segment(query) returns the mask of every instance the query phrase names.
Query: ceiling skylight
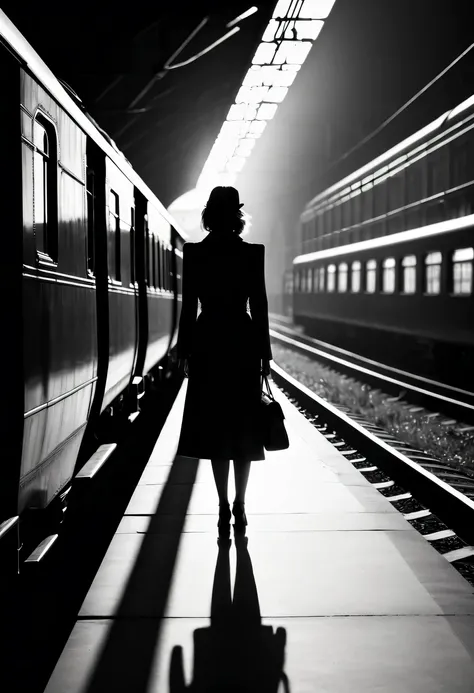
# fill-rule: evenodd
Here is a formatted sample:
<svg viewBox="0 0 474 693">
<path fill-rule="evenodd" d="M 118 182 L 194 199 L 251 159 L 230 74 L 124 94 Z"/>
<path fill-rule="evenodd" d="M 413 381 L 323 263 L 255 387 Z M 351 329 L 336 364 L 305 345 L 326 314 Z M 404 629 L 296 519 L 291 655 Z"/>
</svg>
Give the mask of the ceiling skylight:
<svg viewBox="0 0 474 693">
<path fill-rule="evenodd" d="M 254 147 L 256 141 L 262 134 L 267 124 L 274 116 L 279 105 L 284 99 L 299 70 L 321 30 L 336 0 L 280 0 L 276 4 L 272 17 L 267 26 L 242 84 L 200 175 L 197 187 L 208 188 L 221 184 L 233 184 L 237 175 L 243 168 Z"/>
</svg>

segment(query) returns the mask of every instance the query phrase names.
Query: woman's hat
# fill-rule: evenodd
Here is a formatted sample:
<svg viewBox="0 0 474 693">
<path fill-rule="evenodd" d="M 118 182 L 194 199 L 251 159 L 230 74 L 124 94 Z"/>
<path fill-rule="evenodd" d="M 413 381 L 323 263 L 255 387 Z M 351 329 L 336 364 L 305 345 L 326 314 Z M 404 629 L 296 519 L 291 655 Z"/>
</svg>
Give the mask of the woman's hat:
<svg viewBox="0 0 474 693">
<path fill-rule="evenodd" d="M 238 209 L 242 208 L 244 203 L 240 203 L 239 194 L 235 188 L 230 186 L 216 186 L 211 192 L 207 203 L 207 207 L 222 207 Z"/>
</svg>

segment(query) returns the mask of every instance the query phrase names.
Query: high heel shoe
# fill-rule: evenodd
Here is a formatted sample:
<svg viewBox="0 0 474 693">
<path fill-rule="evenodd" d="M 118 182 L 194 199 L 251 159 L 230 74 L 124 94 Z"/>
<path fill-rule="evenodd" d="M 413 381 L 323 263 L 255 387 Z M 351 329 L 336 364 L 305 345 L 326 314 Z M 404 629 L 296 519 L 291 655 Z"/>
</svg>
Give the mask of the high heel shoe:
<svg viewBox="0 0 474 693">
<path fill-rule="evenodd" d="M 229 528 L 231 517 L 231 512 L 229 503 L 219 504 L 219 513 L 218 528 L 221 530 Z"/>
<path fill-rule="evenodd" d="M 245 511 L 245 504 L 240 501 L 234 501 L 233 505 L 232 514 L 234 515 L 235 521 L 234 526 L 237 528 L 242 528 L 246 527 L 248 523 Z"/>
</svg>

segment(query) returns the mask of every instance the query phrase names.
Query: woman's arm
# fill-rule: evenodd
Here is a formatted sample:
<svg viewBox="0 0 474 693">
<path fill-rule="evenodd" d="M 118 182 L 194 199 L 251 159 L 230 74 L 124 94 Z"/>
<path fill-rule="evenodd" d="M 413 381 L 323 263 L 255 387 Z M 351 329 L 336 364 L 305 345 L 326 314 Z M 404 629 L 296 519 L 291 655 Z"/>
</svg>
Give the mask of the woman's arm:
<svg viewBox="0 0 474 693">
<path fill-rule="evenodd" d="M 198 300 L 194 278 L 194 273 L 193 258 L 191 253 L 192 243 L 185 243 L 183 247 L 182 288 L 182 300 L 177 345 L 177 355 L 178 359 L 185 359 L 189 358 L 191 354 L 194 328 L 197 314 Z"/>
<path fill-rule="evenodd" d="M 251 286 L 249 296 L 249 303 L 252 319 L 255 325 L 259 351 L 263 364 L 264 371 L 269 371 L 269 367 L 268 363 L 272 358 L 269 330 L 268 305 L 265 283 L 265 246 L 262 244 L 255 244 L 253 250 L 255 254 L 253 268 L 252 266 Z"/>
</svg>

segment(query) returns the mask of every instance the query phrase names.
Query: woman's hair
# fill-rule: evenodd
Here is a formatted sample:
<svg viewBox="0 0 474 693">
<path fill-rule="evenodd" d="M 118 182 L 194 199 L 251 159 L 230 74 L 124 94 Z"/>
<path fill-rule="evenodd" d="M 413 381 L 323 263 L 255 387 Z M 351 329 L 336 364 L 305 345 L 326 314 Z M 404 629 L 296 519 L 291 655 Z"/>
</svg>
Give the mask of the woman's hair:
<svg viewBox="0 0 474 693">
<path fill-rule="evenodd" d="M 202 227 L 207 231 L 218 231 L 222 229 L 227 230 L 231 229 L 236 233 L 240 235 L 244 230 L 246 222 L 244 212 L 240 209 L 232 209 L 220 208 L 208 203 L 204 208 L 202 214 Z"/>
<path fill-rule="evenodd" d="M 202 226 L 204 230 L 216 232 L 222 231 L 233 231 L 238 234 L 242 234 L 249 216 L 240 210 L 244 203 L 240 203 L 239 194 L 237 190 L 231 186 L 217 186 L 210 193 L 209 199 L 202 212 Z"/>
</svg>

